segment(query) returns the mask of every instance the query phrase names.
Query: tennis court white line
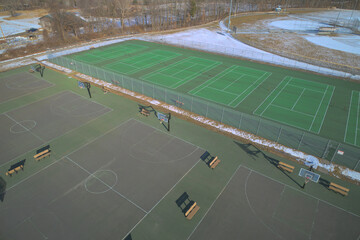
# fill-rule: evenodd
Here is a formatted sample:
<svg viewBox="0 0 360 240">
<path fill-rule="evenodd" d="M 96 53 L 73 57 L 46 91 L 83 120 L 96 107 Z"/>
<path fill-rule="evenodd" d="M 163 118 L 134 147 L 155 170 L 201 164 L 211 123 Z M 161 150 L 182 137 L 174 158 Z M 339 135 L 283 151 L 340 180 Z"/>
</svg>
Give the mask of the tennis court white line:
<svg viewBox="0 0 360 240">
<path fill-rule="evenodd" d="M 241 75 L 237 77 L 234 81 L 232 81 L 229 85 L 225 86 L 226 87 L 222 89 L 224 92 L 224 89 L 226 93 L 226 89 L 230 87 L 234 84 L 238 82 L 239 80 L 245 76 L 247 76 L 242 74 Z M 240 96 L 242 94 L 241 92 Z"/>
<path fill-rule="evenodd" d="M 347 122 L 345 131 L 344 142 L 346 142 L 347 130 L 349 122 L 351 110 L 352 102 L 353 94 L 354 96 L 355 92 L 353 89 L 351 96 L 349 107 L 348 114 Z"/>
<path fill-rule="evenodd" d="M 188 238 L 186 239 L 189 240 L 192 235 L 196 230 L 200 224 L 201 224 L 203 220 L 207 215 L 208 213 L 212 208 L 215 203 L 221 195 L 228 185 L 238 171 L 238 170 L 241 166 L 241 163 L 238 167 L 227 182 L 215 199 L 208 209 L 204 215 L 198 223 L 190 234 Z"/>
<path fill-rule="evenodd" d="M 322 99 L 315 114 L 314 118 L 310 127 L 309 130 L 311 129 L 315 120 L 319 110 L 322 105 L 322 103 L 326 95 L 327 91 L 329 85 L 328 85 L 324 94 L 323 95 Z"/>
<path fill-rule="evenodd" d="M 80 165 L 67 156 L 64 158 L 66 158 L 71 162 L 87 173 L 91 176 L 92 176 L 98 180 L 102 183 L 107 187 L 120 196 L 124 199 L 131 203 L 139 209 L 143 211 L 145 213 L 147 213 L 148 212 L 141 207 L 135 203 L 131 200 L 126 197 L 114 189 L 109 185 L 96 176 Z"/>
<path fill-rule="evenodd" d="M 228 95 L 233 95 L 234 97 L 238 97 L 239 95 L 232 93 L 222 90 L 216 89 L 218 88 L 211 87 L 207 87 L 207 88 L 215 90 L 221 92 L 226 93 Z"/>
<path fill-rule="evenodd" d="M 259 105 L 253 112 L 254 115 L 256 115 L 255 113 L 264 103 L 273 93 L 274 92 L 275 92 L 282 83 L 284 81 L 288 78 L 290 78 L 289 82 L 291 79 L 291 77 L 287 76 L 286 76 L 273 90 L 264 100 L 260 105 L 259 103 Z"/>
<path fill-rule="evenodd" d="M 278 105 L 274 104 L 271 105 L 273 106 L 287 110 L 291 112 L 299 113 L 300 114 L 311 117 L 312 118 L 314 118 L 314 115 L 309 114 L 301 112 L 294 110 L 292 110 L 288 108 Z"/>
<path fill-rule="evenodd" d="M 268 105 L 262 112 L 260 115 L 261 117 L 262 115 L 267 109 L 270 105 L 272 105 L 273 102 L 278 96 L 285 88 L 288 84 L 291 79 L 290 77 L 290 79 L 280 90 L 277 94 Z"/>
<path fill-rule="evenodd" d="M 327 113 L 331 100 L 333 96 L 334 90 L 335 92 L 335 87 L 333 87 L 333 90 L 328 102 L 328 104 L 326 108 L 326 110 L 323 116 L 323 117 L 319 130 L 316 132 L 319 134 L 321 129 Z"/>
<path fill-rule="evenodd" d="M 204 88 L 217 81 L 219 77 L 220 78 L 224 76 L 222 75 L 226 75 L 228 70 L 234 67 L 237 67 L 234 65 L 222 71 L 216 75 L 199 86 L 198 87 L 194 88 L 195 89 L 199 87 L 201 88 L 195 92 L 194 93 L 190 93 L 190 92 L 194 89 L 191 90 L 188 92 L 193 95 L 195 95 L 200 91 L 204 89 Z M 200 86 L 204 85 L 204 87 L 202 87 Z"/>
<path fill-rule="evenodd" d="M 297 103 L 300 99 L 304 92 L 305 92 L 306 88 L 303 88 L 303 90 L 294 104 L 291 109 L 292 110 L 293 110 Z"/>
<path fill-rule="evenodd" d="M 142 79 L 145 79 L 146 81 L 146 78 L 151 77 L 156 74 L 161 74 L 165 76 L 169 76 L 166 74 L 162 74 L 161 72 L 169 69 L 178 65 L 192 57 L 188 57 L 190 58 L 186 58 L 178 61 L 164 68 L 162 68 L 156 71 L 154 71 L 142 77 Z"/>
<path fill-rule="evenodd" d="M 300 88 L 305 89 L 309 91 L 311 91 L 319 93 L 324 94 L 324 92 L 327 90 L 323 91 L 320 91 L 309 88 L 307 88 L 305 87 L 292 84 L 289 84 L 289 86 Z"/>
</svg>

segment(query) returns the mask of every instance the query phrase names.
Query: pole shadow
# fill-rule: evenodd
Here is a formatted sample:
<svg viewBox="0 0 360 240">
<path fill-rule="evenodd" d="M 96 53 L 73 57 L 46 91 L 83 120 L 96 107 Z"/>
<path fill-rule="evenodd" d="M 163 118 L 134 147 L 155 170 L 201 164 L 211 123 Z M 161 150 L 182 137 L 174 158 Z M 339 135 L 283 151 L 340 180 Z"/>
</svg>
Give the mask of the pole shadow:
<svg viewBox="0 0 360 240">
<path fill-rule="evenodd" d="M 5 180 L 0 176 L 0 201 L 3 202 L 5 198 L 6 190 L 6 186 L 7 184 Z"/>
<path fill-rule="evenodd" d="M 259 154 L 263 156 L 270 164 L 274 166 L 291 180 L 297 185 L 302 188 L 304 187 L 293 178 L 284 170 L 278 167 L 278 165 L 280 161 L 273 158 L 267 155 L 261 150 L 259 149 L 255 146 L 251 144 L 242 144 L 235 141 L 233 142 L 240 147 L 246 152 L 256 161 L 255 156 L 256 158 L 260 157 L 258 156 Z M 255 149 L 256 150 L 251 150 L 250 147 Z"/>
<path fill-rule="evenodd" d="M 132 240 L 131 234 L 127 235 L 124 239 L 125 240 Z"/>
</svg>

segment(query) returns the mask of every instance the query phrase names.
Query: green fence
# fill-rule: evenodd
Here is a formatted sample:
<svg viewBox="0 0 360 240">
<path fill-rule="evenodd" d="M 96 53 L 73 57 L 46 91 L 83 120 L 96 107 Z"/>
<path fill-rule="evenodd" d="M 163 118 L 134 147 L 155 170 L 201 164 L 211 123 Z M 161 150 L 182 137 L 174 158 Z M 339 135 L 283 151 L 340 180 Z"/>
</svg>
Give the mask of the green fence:
<svg viewBox="0 0 360 240">
<path fill-rule="evenodd" d="M 209 102 L 200 99 L 192 96 L 177 92 L 149 83 L 135 79 L 84 63 L 64 57 L 56 57 L 49 60 L 54 63 L 85 74 L 108 82 L 170 104 L 176 105 L 176 101 L 184 103 L 181 107 L 184 109 L 206 117 L 265 138 L 281 144 L 291 148 L 299 150 L 315 156 L 320 157 L 355 170 L 360 172 L 360 148 L 341 143 L 321 137 L 317 135 L 284 125 L 241 112 Z M 343 155 L 337 154 L 343 152 Z"/>
</svg>

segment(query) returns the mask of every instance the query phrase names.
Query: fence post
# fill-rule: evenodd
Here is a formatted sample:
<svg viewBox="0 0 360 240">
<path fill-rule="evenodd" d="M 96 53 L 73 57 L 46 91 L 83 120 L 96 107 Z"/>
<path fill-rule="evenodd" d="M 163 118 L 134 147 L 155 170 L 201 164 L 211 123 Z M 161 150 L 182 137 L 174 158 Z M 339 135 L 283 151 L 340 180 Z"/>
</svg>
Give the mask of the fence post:
<svg viewBox="0 0 360 240">
<path fill-rule="evenodd" d="M 208 114 L 208 110 L 209 104 L 207 104 L 207 110 L 205 118 L 206 117 L 207 117 Z"/>
<path fill-rule="evenodd" d="M 193 106 L 193 96 L 192 99 L 190 111 L 193 112 L 192 110 Z"/>
<path fill-rule="evenodd" d="M 238 128 L 241 129 L 242 115 L 242 113 L 240 113 L 239 126 Z"/>
<path fill-rule="evenodd" d="M 301 144 L 304 136 L 305 134 L 305 133 L 304 131 L 298 145 L 297 150 L 299 150 Z"/>
<path fill-rule="evenodd" d="M 257 132 L 256 130 L 256 135 L 258 135 L 259 127 L 260 129 L 261 120 L 261 118 L 258 123 Z"/>
<path fill-rule="evenodd" d="M 354 171 L 356 169 L 360 162 L 360 158 L 357 163 L 353 169 Z"/>
</svg>

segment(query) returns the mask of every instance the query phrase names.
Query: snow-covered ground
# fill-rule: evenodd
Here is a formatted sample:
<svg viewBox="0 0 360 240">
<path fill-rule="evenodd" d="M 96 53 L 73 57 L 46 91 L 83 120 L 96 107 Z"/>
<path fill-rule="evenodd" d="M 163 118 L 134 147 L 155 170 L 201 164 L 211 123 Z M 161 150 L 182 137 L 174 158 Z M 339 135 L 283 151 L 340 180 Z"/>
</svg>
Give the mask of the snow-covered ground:
<svg viewBox="0 0 360 240">
<path fill-rule="evenodd" d="M 17 34 L 22 33 L 31 28 L 40 28 L 39 22 L 39 18 L 33 18 L 14 20 L 8 20 L 4 19 L 9 17 L 10 16 L 1 16 L 0 19 L 0 25 L 5 36 L 9 36 Z"/>
</svg>

